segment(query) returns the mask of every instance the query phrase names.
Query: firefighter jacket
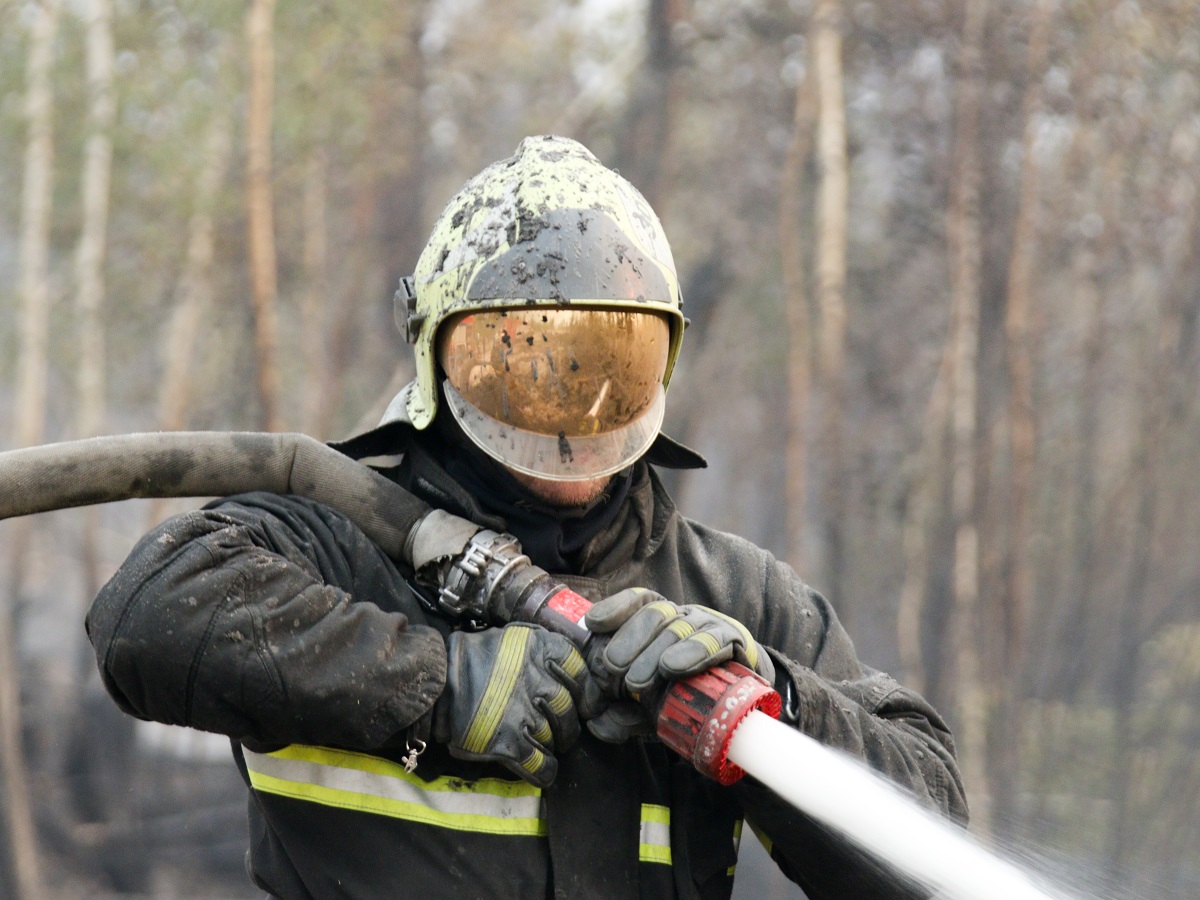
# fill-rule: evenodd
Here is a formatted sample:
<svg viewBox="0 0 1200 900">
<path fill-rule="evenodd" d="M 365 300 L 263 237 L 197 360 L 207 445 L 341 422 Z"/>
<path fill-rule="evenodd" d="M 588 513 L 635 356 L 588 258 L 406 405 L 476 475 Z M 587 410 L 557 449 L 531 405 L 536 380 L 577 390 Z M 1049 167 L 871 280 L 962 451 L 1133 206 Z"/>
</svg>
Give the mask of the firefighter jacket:
<svg viewBox="0 0 1200 900">
<path fill-rule="evenodd" d="M 446 675 L 445 636 L 456 626 L 420 603 L 395 565 L 341 514 L 299 497 L 250 493 L 171 519 L 144 538 L 94 601 L 86 622 L 106 688 L 122 708 L 135 716 L 227 734 L 249 791 L 249 873 L 273 897 L 291 898 L 724 898 L 730 895 L 743 823 L 753 828 L 782 870 L 813 899 L 923 896 L 840 837 L 791 807 L 749 776 L 729 788 L 709 781 L 651 737 L 609 746 L 584 733 L 575 748 L 559 755 L 560 770 L 552 787 L 540 791 L 496 765 L 460 762 L 432 743 L 409 773 L 402 762 L 442 690 Z M 593 602 L 630 586 L 647 586 L 671 599 L 718 609 L 741 621 L 772 656 L 796 726 L 821 741 L 859 757 L 933 809 L 965 821 L 966 809 L 949 731 L 924 699 L 861 663 L 829 603 L 783 563 L 749 542 L 690 521 L 677 511 L 651 464 L 695 465 L 689 451 L 661 437 L 649 455 L 626 472 L 584 540 L 544 555 L 569 559 L 569 569 L 552 573 Z M 401 452 L 400 466 L 381 468 L 433 504 L 493 528 L 507 525 L 448 473 L 441 446 L 395 421 L 342 448 L 355 457 Z"/>
</svg>

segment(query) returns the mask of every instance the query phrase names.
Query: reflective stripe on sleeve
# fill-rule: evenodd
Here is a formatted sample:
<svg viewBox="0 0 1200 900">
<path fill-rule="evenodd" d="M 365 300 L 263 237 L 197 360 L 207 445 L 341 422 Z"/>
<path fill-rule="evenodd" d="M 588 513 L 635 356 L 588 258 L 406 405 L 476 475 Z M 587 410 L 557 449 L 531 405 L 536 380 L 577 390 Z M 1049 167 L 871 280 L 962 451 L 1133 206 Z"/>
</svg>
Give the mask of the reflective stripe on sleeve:
<svg viewBox="0 0 1200 900">
<path fill-rule="evenodd" d="M 296 744 L 265 755 L 243 749 L 251 784 L 256 791 L 299 799 L 314 803 L 402 819 L 455 830 L 507 835 L 544 837 L 547 833 L 540 789 L 523 781 L 488 778 L 471 781 L 443 776 L 428 782 L 405 771 L 402 765 L 365 754 Z"/>
<path fill-rule="evenodd" d="M 656 863 L 670 865 L 672 861 L 670 835 L 670 808 L 653 804 L 642 804 L 641 809 L 639 862 Z"/>
</svg>

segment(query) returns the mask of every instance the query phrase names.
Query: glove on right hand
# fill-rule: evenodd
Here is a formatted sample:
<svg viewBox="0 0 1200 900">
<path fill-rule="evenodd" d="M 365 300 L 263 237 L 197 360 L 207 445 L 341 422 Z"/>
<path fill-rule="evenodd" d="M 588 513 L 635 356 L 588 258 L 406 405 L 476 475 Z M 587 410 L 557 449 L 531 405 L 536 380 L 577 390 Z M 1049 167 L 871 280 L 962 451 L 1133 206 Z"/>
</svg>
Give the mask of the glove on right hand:
<svg viewBox="0 0 1200 900">
<path fill-rule="evenodd" d="M 648 589 L 632 588 L 611 596 L 592 606 L 584 621 L 593 633 L 610 636 L 606 642 L 597 644 L 603 651 L 592 654 L 593 667 L 602 670 L 596 675 L 610 695 L 619 696 L 620 686 L 631 696 L 654 705 L 667 683 L 685 678 L 732 659 L 754 670 L 769 683 L 773 683 L 775 674 L 771 659 L 742 623 L 728 615 L 701 605 L 677 605 Z"/>
<path fill-rule="evenodd" d="M 598 688 L 591 680 L 582 657 L 568 639 L 535 625 L 511 623 L 503 627 L 474 632 L 453 632 L 447 640 L 448 670 L 445 690 L 434 707 L 433 738 L 448 747 L 452 756 L 472 761 L 496 761 L 531 783 L 544 788 L 551 784 L 559 768 L 554 754 L 572 746 L 580 734 L 580 718 L 595 715 L 603 705 Z"/>
</svg>

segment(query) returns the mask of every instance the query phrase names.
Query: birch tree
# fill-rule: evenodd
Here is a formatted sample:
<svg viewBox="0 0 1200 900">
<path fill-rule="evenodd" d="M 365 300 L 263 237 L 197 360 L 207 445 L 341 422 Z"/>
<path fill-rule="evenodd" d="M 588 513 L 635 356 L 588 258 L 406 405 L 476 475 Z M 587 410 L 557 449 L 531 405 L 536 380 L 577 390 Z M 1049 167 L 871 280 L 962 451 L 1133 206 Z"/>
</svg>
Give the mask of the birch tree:
<svg viewBox="0 0 1200 900">
<path fill-rule="evenodd" d="M 104 265 L 112 157 L 112 128 L 116 105 L 113 84 L 113 58 L 112 9 L 110 0 L 88 0 L 86 7 L 87 75 L 90 99 L 88 118 L 89 132 L 85 148 L 83 186 L 83 221 L 76 259 L 76 311 L 79 329 L 79 354 L 78 377 L 79 406 L 76 432 L 83 438 L 101 434 L 105 419 Z"/>
<path fill-rule="evenodd" d="M 325 343 L 326 297 L 328 286 L 328 241 L 326 219 L 328 172 L 328 159 L 322 147 L 312 150 L 305 174 L 303 211 L 304 231 L 303 254 L 305 281 L 301 297 L 301 342 L 306 362 L 301 417 L 305 432 L 314 435 L 321 434 L 323 425 L 319 420 L 321 386 L 328 378 L 328 362 Z"/>
<path fill-rule="evenodd" d="M 274 231 L 271 149 L 274 78 L 273 23 L 275 0 L 252 0 L 246 16 L 246 39 L 248 47 L 249 80 L 246 107 L 246 197 L 249 261 L 255 316 L 255 338 L 261 427 L 268 431 L 282 430 L 280 403 L 281 388 L 278 355 L 277 267 Z"/>
<path fill-rule="evenodd" d="M 110 0 L 89 0 L 85 7 L 87 77 L 89 92 L 88 132 L 85 148 L 82 187 L 83 222 L 76 255 L 76 321 L 79 337 L 76 432 L 79 437 L 92 437 L 104 431 L 106 417 L 105 340 L 105 257 L 112 161 L 112 129 L 116 106 L 113 84 L 113 58 L 112 8 Z M 99 520 L 97 510 L 90 508 L 82 514 L 83 542 L 84 594 L 92 597 L 99 587 L 96 535 Z"/>
<path fill-rule="evenodd" d="M 848 173 L 842 55 L 842 12 L 840 0 L 817 0 L 813 20 L 813 49 L 818 97 L 817 155 L 820 177 L 818 192 L 818 228 L 815 267 L 817 303 L 821 315 L 818 342 L 818 366 L 823 402 L 821 449 L 823 477 L 823 527 L 825 546 L 824 578 L 834 591 L 844 583 L 844 520 L 846 500 L 843 411 L 845 384 L 847 208 L 848 200 Z M 849 621 L 852 611 L 843 606 L 839 612 Z"/>
<path fill-rule="evenodd" d="M 28 124 L 21 213 L 20 284 L 21 308 L 21 340 L 18 360 L 16 446 L 31 446 L 42 442 L 45 434 L 48 368 L 48 324 L 52 298 L 49 276 L 50 228 L 53 158 L 53 98 L 52 77 L 53 51 L 60 14 L 60 0 L 43 0 L 38 5 L 30 38 L 27 66 L 26 120 Z"/>
<path fill-rule="evenodd" d="M 36 6 L 27 51 L 25 112 L 28 126 L 21 211 L 20 268 L 21 321 L 17 379 L 16 446 L 25 447 L 43 442 L 45 432 L 48 370 L 48 324 L 52 297 L 49 279 L 50 233 L 53 155 L 53 54 L 60 16 L 60 0 L 44 0 Z M 7 834 L 16 896 L 21 900 L 41 900 L 44 890 L 21 737 L 19 678 L 12 614 L 21 589 L 22 572 L 30 536 L 28 522 L 23 520 L 12 533 L 12 589 L 9 603 L 0 607 L 0 747 Z"/>
</svg>

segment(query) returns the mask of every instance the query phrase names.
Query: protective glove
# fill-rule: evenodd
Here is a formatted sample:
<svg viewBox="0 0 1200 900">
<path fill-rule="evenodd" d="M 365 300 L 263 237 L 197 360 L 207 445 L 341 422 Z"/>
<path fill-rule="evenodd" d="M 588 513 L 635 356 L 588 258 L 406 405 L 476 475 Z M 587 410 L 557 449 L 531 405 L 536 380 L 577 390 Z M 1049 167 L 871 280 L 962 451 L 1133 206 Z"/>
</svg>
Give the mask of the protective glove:
<svg viewBox="0 0 1200 900">
<path fill-rule="evenodd" d="M 555 754 L 572 746 L 580 734 L 580 716 L 594 716 L 604 705 L 598 686 L 590 678 L 583 658 L 568 639 L 537 626 L 514 622 L 502 627 L 475 632 L 453 632 L 447 640 L 448 670 L 445 691 L 434 706 L 433 739 L 448 746 L 451 755 L 464 760 L 498 762 L 530 783 L 545 788 L 553 782 L 558 766 Z"/>
<path fill-rule="evenodd" d="M 589 730 L 600 739 L 618 742 L 637 734 L 654 732 L 649 716 L 654 713 L 668 683 L 696 674 L 733 658 L 773 683 L 775 672 L 769 656 L 739 621 L 717 611 L 699 605 L 677 605 L 644 588 L 631 588 L 600 601 L 588 611 L 584 623 L 594 634 L 610 636 L 605 641 L 597 641 L 588 663 L 608 697 L 617 698 L 623 694 L 640 701 L 644 711 L 640 720 L 632 716 L 627 703 L 614 703 L 606 712 L 588 722 Z"/>
</svg>

